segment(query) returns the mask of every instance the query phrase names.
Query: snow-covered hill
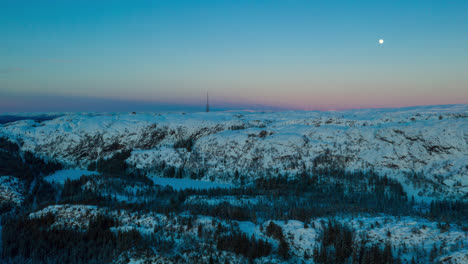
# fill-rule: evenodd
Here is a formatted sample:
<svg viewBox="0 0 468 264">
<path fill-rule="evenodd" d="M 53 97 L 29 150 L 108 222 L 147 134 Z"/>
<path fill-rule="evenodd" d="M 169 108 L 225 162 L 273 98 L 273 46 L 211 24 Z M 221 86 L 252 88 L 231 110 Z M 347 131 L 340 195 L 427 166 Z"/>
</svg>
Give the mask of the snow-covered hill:
<svg viewBox="0 0 468 264">
<path fill-rule="evenodd" d="M 362 216 L 349 218 L 335 218 L 338 222 L 347 224 L 357 232 L 354 240 L 365 241 L 366 245 L 378 245 L 391 244 L 394 253 L 394 257 L 398 256 L 405 263 L 410 263 L 412 257 L 427 260 L 429 253 L 434 246 L 438 249 L 437 260 L 441 263 L 465 263 L 468 259 L 468 251 L 466 247 L 468 240 L 467 233 L 454 226 L 449 226 L 443 230 L 439 227 L 438 223 L 415 217 L 396 217 L 383 215 L 371 217 Z M 187 240 L 192 242 L 197 239 L 197 226 L 202 224 L 203 230 L 215 232 L 216 228 L 212 223 L 216 221 L 228 227 L 233 223 L 250 237 L 254 236 L 258 239 L 262 239 L 271 243 L 276 247 L 278 242 L 274 237 L 269 237 L 265 231 L 270 221 L 259 224 L 247 221 L 234 221 L 230 223 L 205 216 L 197 216 L 190 227 L 182 221 L 177 221 L 177 217 L 168 217 L 164 215 L 152 213 L 148 214 L 131 213 L 93 206 L 64 204 L 49 206 L 39 211 L 30 214 L 29 218 L 40 218 L 50 214 L 54 215 L 54 220 L 48 228 L 53 229 L 65 229 L 84 230 L 88 228 L 89 221 L 100 214 L 118 217 L 120 226 L 110 228 L 114 232 L 133 229 L 138 231 L 143 235 L 149 235 L 160 229 L 168 238 L 175 236 L 180 248 Z M 290 247 L 292 257 L 288 263 L 314 263 L 311 258 L 304 259 L 305 255 L 312 256 L 313 249 L 318 245 L 319 234 L 329 219 L 323 218 L 316 218 L 307 224 L 298 220 L 282 221 L 273 221 L 282 228 Z M 257 263 L 287 263 L 280 261 L 264 258 L 266 259 L 257 259 Z M 235 257 L 231 254 L 231 258 L 243 260 L 240 256 Z M 141 261 L 151 259 L 151 257 L 144 257 Z M 238 261 L 242 263 L 246 261 Z"/>
<path fill-rule="evenodd" d="M 259 113 L 241 112 L 183 113 L 91 114 L 67 115 L 48 121 L 40 122 L 25 120 L 3 125 L 0 129 L 0 136 L 7 137 L 21 144 L 21 150 L 30 150 L 40 156 L 60 161 L 71 167 L 86 168 L 90 161 L 103 157 L 109 157 L 116 152 L 125 149 L 133 150 L 126 163 L 150 173 L 158 174 L 162 164 L 182 168 L 187 172 L 204 170 L 204 178 L 222 182 L 231 182 L 236 171 L 250 179 L 266 173 L 295 173 L 328 163 L 339 164 L 348 170 L 361 169 L 371 169 L 402 179 L 408 191 L 416 193 L 424 188 L 425 196 L 438 195 L 462 197 L 468 193 L 468 105 L 450 105 L 446 106 L 429 106 L 394 109 L 371 109 L 336 112 L 293 112 Z M 185 148 L 174 148 L 174 142 L 188 139 L 193 140 L 194 144 L 190 151 Z M 412 172 L 420 173 L 418 177 L 408 175 Z"/>
</svg>

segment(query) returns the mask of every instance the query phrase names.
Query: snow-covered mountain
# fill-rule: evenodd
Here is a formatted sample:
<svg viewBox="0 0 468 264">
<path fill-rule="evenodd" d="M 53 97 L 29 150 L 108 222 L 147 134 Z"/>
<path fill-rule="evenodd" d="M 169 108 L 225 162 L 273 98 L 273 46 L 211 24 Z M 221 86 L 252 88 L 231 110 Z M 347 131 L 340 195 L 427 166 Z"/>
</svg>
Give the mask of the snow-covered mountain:
<svg viewBox="0 0 468 264">
<path fill-rule="evenodd" d="M 273 175 L 280 173 L 294 174 L 314 167 L 335 164 L 350 170 L 369 169 L 395 177 L 406 183 L 407 192 L 424 190 L 427 196 L 442 194 L 446 196 L 463 197 L 468 193 L 468 105 L 450 105 L 446 106 L 431 106 L 391 109 L 372 109 L 335 112 L 275 112 L 271 113 L 245 112 L 182 113 L 90 114 L 67 115 L 43 122 L 24 120 L 6 124 L 0 127 L 0 135 L 20 143 L 22 150 L 30 150 L 39 156 L 60 161 L 68 166 L 85 168 L 92 161 L 102 157 L 106 158 L 123 149 L 132 150 L 131 155 L 127 160 L 127 164 L 157 175 L 162 165 L 183 168 L 186 173 L 204 170 L 203 178 L 223 182 L 232 182 L 236 171 L 248 180 L 269 172 Z M 193 146 L 182 148 L 177 142 L 186 141 L 193 142 Z"/>
</svg>

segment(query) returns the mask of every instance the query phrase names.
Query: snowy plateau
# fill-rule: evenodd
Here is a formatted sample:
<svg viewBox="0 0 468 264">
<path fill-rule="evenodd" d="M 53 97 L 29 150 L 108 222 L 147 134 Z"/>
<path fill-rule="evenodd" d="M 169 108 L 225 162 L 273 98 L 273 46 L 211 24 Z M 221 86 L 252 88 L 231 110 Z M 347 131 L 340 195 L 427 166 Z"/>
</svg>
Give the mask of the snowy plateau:
<svg viewBox="0 0 468 264">
<path fill-rule="evenodd" d="M 385 109 L 367 109 L 343 111 L 326 111 L 253 112 L 249 111 L 197 113 L 61 113 L 41 114 L 41 119 L 34 119 L 34 114 L 22 114 L 12 122 L 0 125 L 0 263 L 260 263 L 412 263 L 468 263 L 468 105 L 444 105 Z"/>
<path fill-rule="evenodd" d="M 268 173 L 283 173 L 293 175 L 313 166 L 320 166 L 317 158 L 327 154 L 328 162 L 334 162 L 348 170 L 372 170 L 400 180 L 408 192 L 418 198 L 466 198 L 468 190 L 468 105 L 451 105 L 447 106 L 431 106 L 391 109 L 376 109 L 335 112 L 289 112 L 267 113 L 233 112 L 156 114 L 152 113 L 122 114 L 92 114 L 66 115 L 49 121 L 39 122 L 27 120 L 10 123 L 0 127 L 0 135 L 19 143 L 22 150 L 28 150 L 43 158 L 59 161 L 68 167 L 85 169 L 91 161 L 101 158 L 106 158 L 124 149 L 131 150 L 131 156 L 125 161 L 131 166 L 156 176 L 160 175 L 161 164 L 183 169 L 185 173 L 204 170 L 202 180 L 220 182 L 236 183 L 233 175 L 237 172 L 251 180 Z M 193 145 L 190 149 L 173 147 L 178 140 L 193 140 Z M 422 184 L 417 184 L 411 180 L 415 174 L 421 176 Z"/>
</svg>

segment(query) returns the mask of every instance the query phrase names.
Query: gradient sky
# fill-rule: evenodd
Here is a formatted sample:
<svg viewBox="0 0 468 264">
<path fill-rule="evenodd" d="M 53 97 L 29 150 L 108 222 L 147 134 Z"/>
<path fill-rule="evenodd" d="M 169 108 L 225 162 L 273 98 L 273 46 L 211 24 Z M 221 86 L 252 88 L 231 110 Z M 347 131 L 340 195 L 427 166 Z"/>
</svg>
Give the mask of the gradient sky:
<svg viewBox="0 0 468 264">
<path fill-rule="evenodd" d="M 55 111 L 116 110 L 168 108 L 186 110 L 203 109 L 205 94 L 209 90 L 212 105 L 219 109 L 242 108 L 262 108 L 323 110 L 377 107 L 394 107 L 416 105 L 468 103 L 468 1 L 384 1 L 305 1 L 294 0 L 180 1 L 176 0 L 160 1 L 36 1 L 0 0 L 0 111 Z M 377 43 L 380 37 L 386 40 L 382 46 Z"/>
</svg>

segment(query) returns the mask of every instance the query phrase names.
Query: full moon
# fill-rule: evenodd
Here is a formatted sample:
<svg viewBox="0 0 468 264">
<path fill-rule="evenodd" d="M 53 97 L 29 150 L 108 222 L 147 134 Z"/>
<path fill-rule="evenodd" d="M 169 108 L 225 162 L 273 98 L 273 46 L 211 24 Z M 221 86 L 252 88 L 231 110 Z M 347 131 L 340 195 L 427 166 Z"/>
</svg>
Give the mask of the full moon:
<svg viewBox="0 0 468 264">
<path fill-rule="evenodd" d="M 384 42 L 384 40 L 383 39 L 379 39 L 379 44 L 383 44 Z"/>
</svg>

